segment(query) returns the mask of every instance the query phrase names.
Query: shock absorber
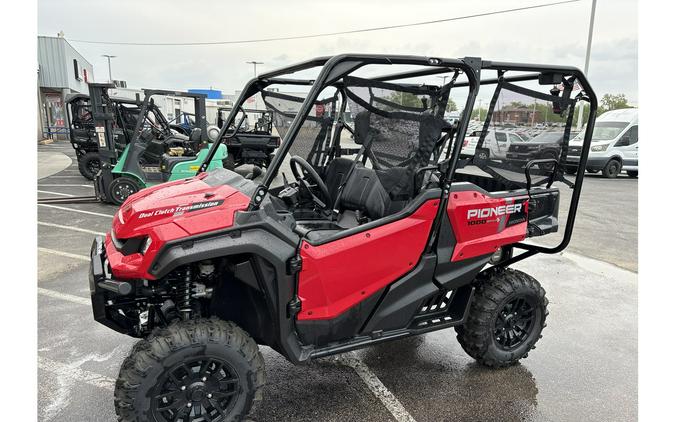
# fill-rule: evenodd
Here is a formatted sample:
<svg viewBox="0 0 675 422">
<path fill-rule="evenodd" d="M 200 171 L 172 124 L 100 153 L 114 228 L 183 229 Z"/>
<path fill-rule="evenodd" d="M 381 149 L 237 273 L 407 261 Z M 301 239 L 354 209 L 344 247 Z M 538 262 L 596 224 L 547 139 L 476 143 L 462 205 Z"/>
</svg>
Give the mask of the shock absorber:
<svg viewBox="0 0 675 422">
<path fill-rule="evenodd" d="M 187 266 L 185 272 L 184 277 L 182 283 L 179 283 L 176 288 L 177 294 L 176 293 L 177 304 L 177 308 L 179 311 L 183 320 L 186 320 L 190 318 L 192 310 L 191 301 L 192 297 L 192 275 L 190 266 Z"/>
</svg>

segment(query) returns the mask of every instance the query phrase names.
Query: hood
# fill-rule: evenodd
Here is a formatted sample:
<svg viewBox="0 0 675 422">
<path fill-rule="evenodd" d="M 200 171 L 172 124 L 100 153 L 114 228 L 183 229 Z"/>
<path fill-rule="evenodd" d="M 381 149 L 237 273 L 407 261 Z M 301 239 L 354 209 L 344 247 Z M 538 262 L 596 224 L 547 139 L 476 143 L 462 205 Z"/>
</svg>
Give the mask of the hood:
<svg viewBox="0 0 675 422">
<path fill-rule="evenodd" d="M 549 148 L 554 147 L 559 147 L 561 143 L 557 142 L 536 142 L 527 141 L 523 142 L 514 142 L 509 145 L 509 150 L 513 151 L 517 151 L 536 150 L 545 147 Z"/>
<path fill-rule="evenodd" d="M 143 190 L 129 197 L 117 213 L 113 221 L 113 229 L 117 238 L 124 239 L 148 234 L 150 230 L 175 232 L 176 235 L 188 236 L 232 226 L 235 211 L 246 209 L 250 201 L 250 196 L 241 191 L 241 183 L 227 183 L 231 182 L 239 182 L 240 175 L 220 168 L 218 173 L 226 172 L 228 177 L 214 178 L 212 173 L 205 173 L 193 178 L 167 183 Z M 250 191 L 250 186 L 246 186 L 246 191 Z"/>
</svg>

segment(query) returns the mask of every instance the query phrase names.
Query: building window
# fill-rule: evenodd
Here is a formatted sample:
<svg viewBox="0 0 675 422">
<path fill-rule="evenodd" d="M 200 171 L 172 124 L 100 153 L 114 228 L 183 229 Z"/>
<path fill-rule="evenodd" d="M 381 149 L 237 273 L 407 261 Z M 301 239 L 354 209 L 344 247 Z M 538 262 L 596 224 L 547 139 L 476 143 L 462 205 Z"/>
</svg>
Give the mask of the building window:
<svg viewBox="0 0 675 422">
<path fill-rule="evenodd" d="M 82 69 L 84 81 L 86 83 L 88 83 L 88 76 L 87 69 L 85 68 Z"/>
<path fill-rule="evenodd" d="M 78 59 L 73 59 L 74 71 L 74 75 L 76 80 L 82 80 L 80 73 L 79 64 L 77 60 Z"/>
</svg>

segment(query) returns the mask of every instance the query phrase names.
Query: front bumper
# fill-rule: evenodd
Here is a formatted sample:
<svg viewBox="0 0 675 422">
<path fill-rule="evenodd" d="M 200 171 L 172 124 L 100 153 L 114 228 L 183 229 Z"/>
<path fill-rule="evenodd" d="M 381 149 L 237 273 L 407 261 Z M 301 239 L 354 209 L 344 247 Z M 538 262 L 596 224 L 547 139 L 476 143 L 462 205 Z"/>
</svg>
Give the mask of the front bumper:
<svg viewBox="0 0 675 422">
<path fill-rule="evenodd" d="M 599 171 L 603 169 L 607 164 L 610 158 L 608 157 L 594 157 L 589 154 L 586 165 L 586 169 Z M 566 159 L 566 166 L 569 168 L 576 168 L 579 166 L 580 156 L 570 156 L 568 155 Z"/>
<path fill-rule="evenodd" d="M 101 236 L 97 236 L 94 240 L 90 252 L 89 285 L 94 319 L 98 322 L 114 330 L 124 334 L 131 334 L 133 327 L 128 318 L 127 318 L 117 312 L 117 308 L 112 306 L 111 299 L 116 299 L 130 294 L 133 290 L 132 284 L 126 281 L 122 281 L 112 278 L 106 255 L 104 240 Z"/>
</svg>

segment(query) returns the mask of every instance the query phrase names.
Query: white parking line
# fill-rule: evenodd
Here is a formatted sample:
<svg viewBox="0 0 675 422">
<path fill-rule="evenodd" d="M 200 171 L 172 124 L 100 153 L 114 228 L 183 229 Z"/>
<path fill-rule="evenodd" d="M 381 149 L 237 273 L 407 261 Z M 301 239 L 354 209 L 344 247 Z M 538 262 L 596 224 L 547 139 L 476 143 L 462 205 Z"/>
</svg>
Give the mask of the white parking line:
<svg viewBox="0 0 675 422">
<path fill-rule="evenodd" d="M 39 190 L 36 191 L 39 193 L 50 194 L 54 195 L 70 197 L 74 197 L 76 195 L 62 193 L 49 191 Z"/>
<path fill-rule="evenodd" d="M 68 294 L 44 288 L 38 287 L 37 290 L 39 294 L 50 297 L 71 302 L 78 304 L 87 306 L 91 306 L 91 302 L 90 299 L 78 296 Z"/>
<path fill-rule="evenodd" d="M 81 184 L 44 184 L 40 183 L 39 185 L 38 183 L 38 187 L 83 187 L 94 188 L 94 186 L 93 185 Z"/>
<path fill-rule="evenodd" d="M 386 387 L 376 375 L 362 362 L 351 353 L 347 353 L 336 358 L 337 362 L 350 367 L 356 372 L 370 390 L 383 404 L 392 415 L 398 422 L 415 422 L 415 419 L 407 411 L 394 395 Z"/>
<path fill-rule="evenodd" d="M 97 387 L 113 391 L 115 386 L 115 380 L 112 378 L 65 364 L 40 356 L 38 356 L 38 368 L 55 374 L 68 380 L 78 383 L 85 383 Z"/>
<path fill-rule="evenodd" d="M 61 256 L 85 261 L 90 261 L 90 258 L 86 256 L 82 255 L 74 254 L 66 252 L 50 249 L 48 248 L 38 247 L 38 251 L 47 253 Z"/>
<path fill-rule="evenodd" d="M 100 213 L 88 211 L 76 209 L 54 205 L 46 204 L 38 204 L 38 206 L 46 207 L 68 211 L 77 212 L 85 214 L 94 215 L 98 216 L 111 218 L 115 216 L 113 215 L 112 215 Z"/>
<path fill-rule="evenodd" d="M 103 232 L 99 232 L 86 229 L 83 229 L 78 227 L 62 225 L 50 223 L 38 221 L 38 225 L 57 228 L 62 229 L 76 231 L 90 234 L 99 235 L 105 235 L 105 233 Z"/>
</svg>

